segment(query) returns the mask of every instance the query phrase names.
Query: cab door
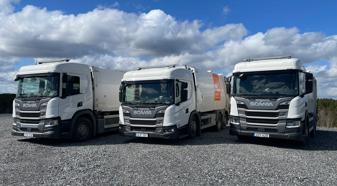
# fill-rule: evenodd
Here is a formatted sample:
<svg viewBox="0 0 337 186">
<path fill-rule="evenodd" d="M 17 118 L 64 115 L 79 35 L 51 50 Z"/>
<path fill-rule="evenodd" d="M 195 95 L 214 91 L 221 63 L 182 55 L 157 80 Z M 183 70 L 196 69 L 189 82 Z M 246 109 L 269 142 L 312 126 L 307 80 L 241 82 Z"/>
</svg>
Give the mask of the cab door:
<svg viewBox="0 0 337 186">
<path fill-rule="evenodd" d="M 193 110 L 192 94 L 191 92 L 192 92 L 191 82 L 176 80 L 175 83 L 175 100 L 176 108 L 175 117 L 179 128 L 180 127 L 185 126 L 187 123 L 188 125 L 190 115 Z"/>
<path fill-rule="evenodd" d="M 88 89 L 88 82 L 87 77 L 77 74 L 65 74 L 64 72 L 62 79 L 62 98 L 60 104 L 60 115 L 62 120 L 64 120 L 71 119 L 77 111 L 87 109 L 89 109 L 91 105 L 90 104 L 90 100 L 92 99 L 86 97 Z"/>
</svg>

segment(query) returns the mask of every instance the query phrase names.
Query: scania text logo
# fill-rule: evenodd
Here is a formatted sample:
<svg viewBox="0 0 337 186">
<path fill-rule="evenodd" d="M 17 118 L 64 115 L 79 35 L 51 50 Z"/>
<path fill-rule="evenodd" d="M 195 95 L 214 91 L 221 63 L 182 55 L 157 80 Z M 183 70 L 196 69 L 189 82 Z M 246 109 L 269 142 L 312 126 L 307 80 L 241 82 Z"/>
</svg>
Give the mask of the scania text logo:
<svg viewBox="0 0 337 186">
<path fill-rule="evenodd" d="M 35 103 L 23 103 L 22 106 L 26 108 L 30 108 L 37 107 L 37 104 Z"/>
<path fill-rule="evenodd" d="M 252 106 L 265 107 L 270 107 L 274 106 L 273 103 L 268 100 L 255 100 L 257 101 L 253 101 L 249 103 L 251 107 Z"/>
<path fill-rule="evenodd" d="M 152 114 L 151 110 L 139 109 L 141 110 L 134 110 L 134 114 L 139 115 L 151 115 Z"/>
</svg>

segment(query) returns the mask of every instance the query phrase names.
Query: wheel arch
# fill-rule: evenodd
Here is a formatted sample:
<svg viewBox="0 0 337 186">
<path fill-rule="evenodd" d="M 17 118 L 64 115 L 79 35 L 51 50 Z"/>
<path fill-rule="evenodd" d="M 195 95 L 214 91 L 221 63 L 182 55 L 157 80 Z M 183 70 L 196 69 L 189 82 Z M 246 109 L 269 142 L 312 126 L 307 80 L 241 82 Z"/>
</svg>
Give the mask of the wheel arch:
<svg viewBox="0 0 337 186">
<path fill-rule="evenodd" d="M 71 132 L 72 134 L 76 125 L 77 120 L 82 117 L 85 117 L 91 120 L 92 130 L 93 128 L 92 134 L 94 137 L 97 133 L 97 123 L 95 118 L 96 118 L 94 113 L 90 110 L 88 109 L 84 110 L 80 110 L 76 112 L 72 118 L 71 123 Z"/>
</svg>

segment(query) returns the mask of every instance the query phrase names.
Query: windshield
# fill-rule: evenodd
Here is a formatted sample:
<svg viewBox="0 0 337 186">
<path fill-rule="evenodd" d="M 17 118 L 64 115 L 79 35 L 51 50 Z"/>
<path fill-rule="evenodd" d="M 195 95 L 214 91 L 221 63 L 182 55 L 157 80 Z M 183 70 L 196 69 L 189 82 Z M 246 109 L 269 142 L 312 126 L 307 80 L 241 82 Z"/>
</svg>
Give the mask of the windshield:
<svg viewBox="0 0 337 186">
<path fill-rule="evenodd" d="M 17 97 L 53 97 L 58 96 L 59 88 L 59 76 L 57 75 L 48 75 L 44 76 L 39 76 L 23 77 L 19 77 L 18 82 L 18 90 Z"/>
<path fill-rule="evenodd" d="M 242 73 L 234 74 L 234 87 L 233 91 L 234 95 L 240 96 L 294 96 L 298 95 L 299 91 L 298 84 L 298 71 L 274 71 L 272 72 L 262 72 Z"/>
<path fill-rule="evenodd" d="M 174 94 L 173 80 L 168 80 L 162 81 L 164 80 L 158 81 L 160 80 L 156 81 L 149 81 L 133 82 L 129 82 L 123 83 L 123 103 L 126 104 L 172 104 L 174 101 Z"/>
</svg>

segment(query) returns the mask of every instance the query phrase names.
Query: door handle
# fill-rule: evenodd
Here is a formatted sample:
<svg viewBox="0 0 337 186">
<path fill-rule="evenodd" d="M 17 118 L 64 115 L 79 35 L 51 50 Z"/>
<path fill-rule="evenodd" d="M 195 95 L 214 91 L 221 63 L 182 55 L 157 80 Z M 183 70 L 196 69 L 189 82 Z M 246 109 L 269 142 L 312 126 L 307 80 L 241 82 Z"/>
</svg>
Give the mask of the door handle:
<svg viewBox="0 0 337 186">
<path fill-rule="evenodd" d="M 188 107 L 185 111 L 185 113 L 189 113 L 189 110 Z"/>
<path fill-rule="evenodd" d="M 83 106 L 83 102 L 82 101 L 77 103 L 77 107 L 79 107 Z"/>
</svg>

